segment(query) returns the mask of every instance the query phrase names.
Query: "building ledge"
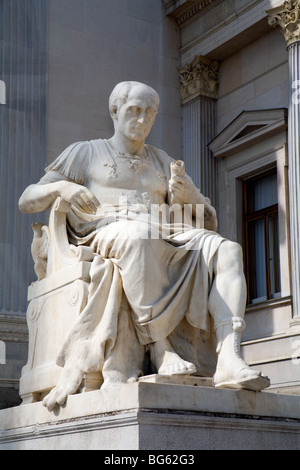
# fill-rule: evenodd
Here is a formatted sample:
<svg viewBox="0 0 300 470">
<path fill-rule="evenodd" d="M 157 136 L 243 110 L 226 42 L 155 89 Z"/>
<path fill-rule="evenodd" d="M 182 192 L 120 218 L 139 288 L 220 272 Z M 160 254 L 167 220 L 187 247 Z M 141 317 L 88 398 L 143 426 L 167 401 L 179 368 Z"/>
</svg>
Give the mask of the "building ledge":
<svg viewBox="0 0 300 470">
<path fill-rule="evenodd" d="M 181 25 L 185 23 L 197 14 L 198 14 L 205 10 L 209 7 L 214 4 L 220 0 L 162 0 L 166 11 L 167 16 L 171 16 L 174 17 L 178 25 Z"/>
<path fill-rule="evenodd" d="M 23 342 L 28 343 L 28 328 L 26 318 L 24 314 L 17 315 L 13 313 L 0 313 L 0 340 L 7 342 Z"/>
</svg>

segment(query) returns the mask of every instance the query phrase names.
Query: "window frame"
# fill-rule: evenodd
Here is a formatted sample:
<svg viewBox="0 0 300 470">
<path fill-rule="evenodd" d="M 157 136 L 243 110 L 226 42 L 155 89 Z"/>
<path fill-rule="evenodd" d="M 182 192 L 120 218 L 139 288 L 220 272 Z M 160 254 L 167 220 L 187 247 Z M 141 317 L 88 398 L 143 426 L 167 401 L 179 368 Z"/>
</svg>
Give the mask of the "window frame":
<svg viewBox="0 0 300 470">
<path fill-rule="evenodd" d="M 242 196 L 243 186 L 242 181 L 276 168 L 278 181 L 278 223 L 280 254 L 280 265 L 281 297 L 255 304 L 247 304 L 246 313 L 253 314 L 253 318 L 258 313 L 266 315 L 273 315 L 273 311 L 277 310 L 278 316 L 281 309 L 287 309 L 287 315 L 292 316 L 291 295 L 292 297 L 291 286 L 290 231 L 288 167 L 287 133 L 288 129 L 288 111 L 285 107 L 265 110 L 244 111 L 239 115 L 222 131 L 216 137 L 209 145 L 217 162 L 217 209 L 219 225 L 218 230 L 224 237 L 242 244 Z M 239 136 L 248 127 L 246 135 Z M 253 132 L 248 132 L 253 125 Z M 258 131 L 256 125 L 260 125 Z"/>
<path fill-rule="evenodd" d="M 281 296 L 280 249 L 280 242 L 279 231 L 275 234 L 273 231 L 273 239 L 276 243 L 272 250 L 275 258 L 274 267 L 274 278 L 275 292 L 272 292 L 270 252 L 271 251 L 269 233 L 270 235 L 269 225 L 269 221 L 271 217 L 277 216 L 277 226 L 279 223 L 279 207 L 278 203 L 268 206 L 258 210 L 254 210 L 253 205 L 253 194 L 250 184 L 271 175 L 276 174 L 276 183 L 277 181 L 277 167 L 272 168 L 242 181 L 242 242 L 244 257 L 244 268 L 247 285 L 247 305 L 252 305 L 260 302 L 272 300 Z M 258 297 L 254 297 L 253 293 L 256 289 L 255 281 L 256 277 L 256 268 L 255 263 L 251 263 L 251 256 L 250 252 L 251 248 L 255 243 L 253 239 L 249 241 L 250 235 L 249 224 L 258 220 L 262 220 L 264 224 L 264 257 L 266 294 L 266 298 Z M 249 199 L 252 203 L 252 207 L 249 209 Z M 255 246 L 252 253 L 255 254 Z M 275 224 L 272 225 L 274 230 Z"/>
<path fill-rule="evenodd" d="M 218 232 L 227 239 L 237 242 L 242 245 L 242 202 L 243 180 L 253 177 L 275 168 L 277 173 L 278 209 L 278 224 L 280 255 L 280 265 L 281 297 L 246 305 L 245 315 L 247 327 L 243 334 L 243 352 L 251 355 L 257 363 L 265 355 L 262 349 L 265 345 L 264 339 L 274 335 L 288 334 L 293 317 L 291 281 L 290 234 L 289 199 L 289 183 L 288 172 L 289 168 L 287 134 L 288 113 L 286 109 L 269 109 L 271 110 L 245 111 L 228 125 L 214 140 L 210 145 L 217 162 L 217 211 L 219 224 Z M 237 139 L 236 138 L 246 126 L 259 124 L 263 122 L 267 124 L 259 130 Z M 259 351 L 253 355 L 252 351 Z"/>
</svg>

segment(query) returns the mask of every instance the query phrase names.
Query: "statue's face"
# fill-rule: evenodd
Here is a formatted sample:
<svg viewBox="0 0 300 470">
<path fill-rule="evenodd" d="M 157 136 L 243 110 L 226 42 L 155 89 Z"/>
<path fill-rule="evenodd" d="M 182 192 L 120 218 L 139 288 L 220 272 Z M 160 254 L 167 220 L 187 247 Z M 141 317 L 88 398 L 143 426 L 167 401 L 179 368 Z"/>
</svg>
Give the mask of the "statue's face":
<svg viewBox="0 0 300 470">
<path fill-rule="evenodd" d="M 157 103 L 154 96 L 147 87 L 142 85 L 133 88 L 129 94 L 126 103 L 120 106 L 117 112 L 115 120 L 115 131 L 121 133 L 130 140 L 141 142 L 145 140 L 149 134 L 154 123 L 157 113 Z"/>
</svg>

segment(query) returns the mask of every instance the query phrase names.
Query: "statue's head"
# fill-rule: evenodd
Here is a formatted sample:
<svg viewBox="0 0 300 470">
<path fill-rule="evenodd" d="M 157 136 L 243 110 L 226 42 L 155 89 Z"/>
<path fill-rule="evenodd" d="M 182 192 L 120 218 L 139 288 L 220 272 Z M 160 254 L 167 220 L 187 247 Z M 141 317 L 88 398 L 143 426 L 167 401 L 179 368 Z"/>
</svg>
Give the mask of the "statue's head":
<svg viewBox="0 0 300 470">
<path fill-rule="evenodd" d="M 159 97 L 156 91 L 152 88 L 142 83 L 133 81 L 128 81 L 117 84 L 111 94 L 109 100 L 109 106 L 110 114 L 114 122 L 115 132 L 121 132 L 132 140 L 145 140 L 149 133 L 154 123 L 159 107 Z"/>
</svg>

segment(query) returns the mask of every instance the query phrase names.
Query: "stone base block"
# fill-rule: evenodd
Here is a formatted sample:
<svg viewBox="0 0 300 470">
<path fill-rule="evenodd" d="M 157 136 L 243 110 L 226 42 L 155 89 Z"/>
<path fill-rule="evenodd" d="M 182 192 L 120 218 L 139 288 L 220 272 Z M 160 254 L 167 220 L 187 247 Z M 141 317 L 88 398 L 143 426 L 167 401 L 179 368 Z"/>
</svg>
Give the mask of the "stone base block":
<svg viewBox="0 0 300 470">
<path fill-rule="evenodd" d="M 261 450 L 270 449 L 291 450 L 300 448 L 300 396 L 275 394 L 267 392 L 258 393 L 239 390 L 220 390 L 209 386 L 209 380 L 205 386 L 200 385 L 193 379 L 190 385 L 180 385 L 172 383 L 163 383 L 155 379 L 70 396 L 65 406 L 50 412 L 39 402 L 20 406 L 0 411 L 0 450 L 47 450 L 162 450 L 166 451 L 193 450 L 250 449 Z"/>
</svg>

